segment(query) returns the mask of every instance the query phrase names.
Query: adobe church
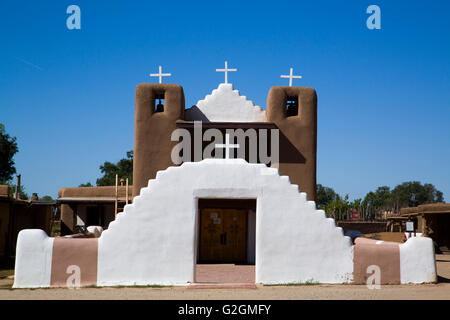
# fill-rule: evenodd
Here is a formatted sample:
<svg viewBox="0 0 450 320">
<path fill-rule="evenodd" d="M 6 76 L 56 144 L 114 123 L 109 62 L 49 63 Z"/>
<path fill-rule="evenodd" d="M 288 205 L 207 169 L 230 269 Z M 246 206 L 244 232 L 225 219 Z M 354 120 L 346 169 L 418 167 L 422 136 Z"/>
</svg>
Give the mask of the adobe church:
<svg viewBox="0 0 450 320">
<path fill-rule="evenodd" d="M 269 166 L 278 166 L 281 175 L 289 176 L 291 182 L 298 185 L 302 191 L 308 193 L 308 200 L 315 200 L 316 181 L 317 99 L 315 90 L 311 88 L 286 86 L 282 87 L 272 87 L 268 94 L 266 110 L 263 110 L 245 97 L 239 94 L 228 81 L 228 72 L 236 70 L 227 68 L 227 63 L 223 70 L 226 74 L 225 82 L 190 109 L 185 110 L 184 92 L 180 85 L 170 84 L 139 84 L 136 89 L 135 126 L 133 176 L 134 186 L 127 189 L 123 186 L 118 186 L 118 196 L 119 206 L 125 205 L 127 196 L 131 199 L 140 194 L 141 188 L 147 185 L 149 179 L 154 179 L 158 171 L 186 162 L 197 162 L 203 159 L 204 149 L 208 147 L 206 141 L 195 139 L 204 136 L 206 131 L 218 130 L 223 133 L 212 142 L 216 144 L 223 143 L 228 129 L 234 132 L 244 131 L 242 137 L 234 136 L 233 142 L 242 144 L 236 150 L 234 157 L 246 159 L 249 163 L 265 163 Z M 106 229 L 114 217 L 115 187 L 93 187 L 61 188 L 58 194 L 58 201 L 61 205 L 61 227 L 62 235 L 74 233 L 77 226 L 99 225 Z M 179 141 L 172 136 L 178 130 L 188 130 L 191 134 L 188 138 L 192 149 L 188 157 L 185 153 L 182 161 L 173 161 L 172 153 Z M 233 203 L 227 201 L 219 204 L 229 209 L 254 209 L 250 202 Z M 225 158 L 223 150 L 214 149 L 213 158 Z M 194 144 L 201 148 L 199 157 L 195 157 Z M 201 122 L 200 132 L 194 132 L 195 122 Z M 267 146 L 267 151 L 262 154 L 259 141 Z M 290 85 L 293 78 L 300 78 L 290 74 Z M 276 158 L 276 164 L 269 161 Z M 215 208 L 219 205 L 216 201 Z M 256 147 L 253 153 L 252 147 Z"/>
<path fill-rule="evenodd" d="M 117 216 L 102 217 L 108 228 L 97 238 L 48 237 L 42 230 L 23 230 L 18 238 L 14 287 L 49 287 L 66 286 L 72 270 L 78 270 L 80 285 L 114 286 L 119 285 L 185 285 L 196 282 L 196 266 L 200 263 L 247 263 L 255 265 L 255 283 L 271 284 L 317 282 L 322 283 L 366 283 L 368 267 L 376 265 L 381 269 L 381 284 L 436 282 L 435 258 L 431 238 L 412 238 L 404 244 L 359 241 L 354 245 L 322 210 L 317 210 L 315 203 L 317 116 L 317 99 L 315 89 L 292 86 L 293 72 L 288 75 L 289 86 L 272 87 L 268 93 L 266 110 L 256 106 L 228 82 L 228 73 L 237 70 L 226 68 L 216 70 L 225 72 L 225 81 L 190 109 L 185 109 L 183 88 L 179 85 L 162 83 L 163 74 L 160 67 L 158 84 L 141 84 L 136 87 L 135 131 L 132 200 Z M 58 200 L 69 208 L 61 215 L 67 225 L 79 220 L 88 219 L 88 207 L 108 199 L 107 193 L 97 188 L 67 188 L 61 191 Z M 76 211 L 83 207 L 83 215 Z"/>
</svg>

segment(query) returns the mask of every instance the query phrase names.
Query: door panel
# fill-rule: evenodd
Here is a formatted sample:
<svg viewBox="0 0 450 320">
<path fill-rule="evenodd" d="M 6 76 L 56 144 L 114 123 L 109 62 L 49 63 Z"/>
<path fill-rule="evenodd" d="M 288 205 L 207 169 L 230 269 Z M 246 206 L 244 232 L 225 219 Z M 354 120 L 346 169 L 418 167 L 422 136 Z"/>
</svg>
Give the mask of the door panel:
<svg viewBox="0 0 450 320">
<path fill-rule="evenodd" d="M 203 209 L 201 213 L 200 255 L 200 261 L 214 261 L 222 258 L 223 254 L 222 251 L 221 236 L 223 232 L 223 222 L 222 213 L 221 209 Z"/>
<path fill-rule="evenodd" d="M 226 242 L 224 247 L 225 257 L 225 261 L 236 262 L 246 262 L 246 235 L 247 227 L 246 220 L 247 212 L 244 210 L 238 210 L 228 209 L 224 214 L 224 228 L 225 238 Z"/>
<path fill-rule="evenodd" d="M 199 260 L 205 262 L 246 262 L 247 210 L 206 208 L 201 210 L 200 241 Z"/>
</svg>

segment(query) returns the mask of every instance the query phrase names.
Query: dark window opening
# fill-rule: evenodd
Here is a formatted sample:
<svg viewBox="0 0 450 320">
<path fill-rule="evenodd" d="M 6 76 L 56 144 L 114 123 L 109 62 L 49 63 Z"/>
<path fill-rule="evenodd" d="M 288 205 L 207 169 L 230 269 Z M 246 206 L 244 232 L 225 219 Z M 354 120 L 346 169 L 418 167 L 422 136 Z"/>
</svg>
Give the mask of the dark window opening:
<svg viewBox="0 0 450 320">
<path fill-rule="evenodd" d="M 104 215 L 100 207 L 98 206 L 96 207 L 87 207 L 87 217 L 86 226 L 104 226 Z"/>
<path fill-rule="evenodd" d="M 288 97 L 286 103 L 286 115 L 287 117 L 296 116 L 298 115 L 298 97 Z"/>
<path fill-rule="evenodd" d="M 160 94 L 156 94 L 155 97 L 155 112 L 164 112 L 164 93 Z"/>
</svg>

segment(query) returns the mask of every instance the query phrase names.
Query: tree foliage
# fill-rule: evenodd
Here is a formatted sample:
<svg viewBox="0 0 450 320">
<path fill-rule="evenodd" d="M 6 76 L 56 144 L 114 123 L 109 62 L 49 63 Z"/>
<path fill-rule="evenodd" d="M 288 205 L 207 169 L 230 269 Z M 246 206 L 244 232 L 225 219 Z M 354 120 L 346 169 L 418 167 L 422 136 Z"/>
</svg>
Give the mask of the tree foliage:
<svg viewBox="0 0 450 320">
<path fill-rule="evenodd" d="M 338 200 L 339 196 L 332 188 L 326 187 L 320 184 L 317 184 L 316 197 L 317 197 L 316 201 L 318 208 L 322 208 L 329 204 L 329 203 L 334 202 Z"/>
<path fill-rule="evenodd" d="M 398 185 L 392 190 L 387 186 L 378 187 L 375 191 L 369 191 L 363 199 L 356 199 L 350 203 L 348 195 L 342 197 L 334 192 L 333 188 L 325 187 L 319 184 L 317 186 L 317 204 L 320 209 L 324 209 L 327 215 L 338 220 L 350 219 L 351 211 L 356 209 L 359 213 L 360 219 L 367 220 L 372 220 L 376 219 L 378 215 L 384 211 L 389 211 L 398 214 L 401 208 L 411 206 L 415 206 L 430 203 L 443 202 L 444 200 L 442 192 L 436 189 L 434 185 L 428 183 L 422 184 L 417 181 L 410 181 Z"/>
<path fill-rule="evenodd" d="M 18 152 L 18 148 L 16 140 L 16 137 L 12 137 L 6 133 L 4 125 L 0 123 L 0 184 L 5 184 L 12 179 L 13 176 L 16 172 L 15 164 L 13 160 L 14 155 Z"/>
<path fill-rule="evenodd" d="M 132 184 L 133 166 L 133 151 L 128 151 L 126 155 L 127 157 L 120 160 L 116 164 L 106 161 L 102 166 L 101 164 L 100 169 L 103 174 L 103 176 L 96 181 L 97 186 L 110 186 L 115 185 L 115 181 L 116 173 L 120 179 L 124 179 L 128 178 L 130 186 Z"/>
<path fill-rule="evenodd" d="M 19 191 L 20 197 L 20 199 L 24 200 L 28 200 L 29 199 L 29 195 L 25 192 L 25 187 L 23 186 L 21 186 Z M 13 185 L 9 184 L 9 197 L 14 199 L 16 190 L 16 185 Z"/>
<path fill-rule="evenodd" d="M 80 183 L 79 187 L 93 187 L 93 185 L 89 182 L 81 184 Z"/>
</svg>

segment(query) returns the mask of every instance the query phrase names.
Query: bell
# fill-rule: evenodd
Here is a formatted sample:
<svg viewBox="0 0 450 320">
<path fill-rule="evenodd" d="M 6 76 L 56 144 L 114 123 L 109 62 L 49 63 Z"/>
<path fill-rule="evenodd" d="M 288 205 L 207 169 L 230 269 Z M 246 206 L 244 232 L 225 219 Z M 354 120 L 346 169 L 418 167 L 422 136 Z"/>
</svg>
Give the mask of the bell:
<svg viewBox="0 0 450 320">
<path fill-rule="evenodd" d="M 287 106 L 287 116 L 294 116 L 298 115 L 298 106 L 296 102 L 297 101 L 288 101 Z"/>
<path fill-rule="evenodd" d="M 161 100 L 159 100 L 159 102 L 156 107 L 156 112 L 163 112 L 164 110 L 164 106 L 161 102 Z"/>
</svg>

